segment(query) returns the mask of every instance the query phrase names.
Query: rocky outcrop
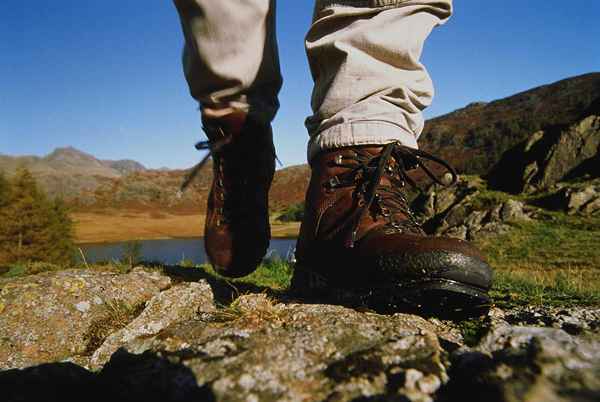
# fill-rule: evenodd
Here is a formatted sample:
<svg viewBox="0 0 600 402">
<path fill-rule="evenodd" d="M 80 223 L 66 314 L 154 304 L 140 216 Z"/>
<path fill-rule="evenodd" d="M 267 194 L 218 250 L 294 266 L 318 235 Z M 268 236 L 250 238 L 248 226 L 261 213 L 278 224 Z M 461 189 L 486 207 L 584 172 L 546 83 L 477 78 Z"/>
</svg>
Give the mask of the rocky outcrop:
<svg viewBox="0 0 600 402">
<path fill-rule="evenodd" d="M 532 192 L 541 189 L 545 189 L 560 181 L 591 175 L 596 177 L 600 175 L 600 117 L 592 115 L 569 127 L 556 127 L 535 133 L 527 140 L 519 144 L 505 153 L 499 162 L 492 168 L 487 177 L 491 185 L 495 188 L 513 193 Z"/>
<path fill-rule="evenodd" d="M 577 214 L 590 216 L 600 214 L 600 179 L 580 183 L 558 183 L 552 193 L 537 200 L 536 203 L 543 207 L 551 209 L 565 211 L 569 214 Z"/>
<path fill-rule="evenodd" d="M 36 340 L 11 348 L 10 356 L 2 355 L 3 369 L 16 368 L 0 372 L 0 387 L 4 401 L 126 400 L 153 401 L 326 401 L 383 400 L 399 401 L 470 400 L 512 401 L 565 400 L 595 401 L 600 395 L 600 309 L 584 308 L 557 309 L 543 308 L 494 309 L 487 318 L 476 321 L 475 335 L 465 332 L 463 324 L 406 314 L 383 315 L 334 305 L 300 303 L 284 298 L 277 300 L 262 294 L 243 295 L 226 307 L 216 308 L 211 287 L 207 282 L 183 282 L 170 287 L 164 275 L 139 269 L 130 274 L 114 274 L 79 271 L 43 274 L 24 279 L 2 282 L 2 298 L 12 300 L 1 313 L 3 346 L 6 338 Z M 71 321 L 94 322 L 88 317 L 66 313 L 72 303 L 84 310 L 85 298 L 72 299 L 67 289 L 79 289 L 81 296 L 93 289 L 133 298 L 147 300 L 140 313 L 99 341 L 85 364 L 74 357 L 80 348 L 65 349 L 64 345 L 79 345 L 79 337 L 66 334 L 42 339 L 38 335 L 44 322 L 68 325 L 62 317 L 72 317 Z M 64 355 L 27 354 L 27 348 L 43 344 L 45 350 L 64 351 Z M 36 309 L 17 309 L 15 294 L 20 302 L 36 301 Z M 46 286 L 45 298 L 35 294 L 36 285 Z M 20 326 L 11 321 L 16 317 L 24 323 Z M 134 295 L 136 286 L 147 289 Z"/>
<path fill-rule="evenodd" d="M 447 187 L 436 185 L 431 186 L 425 193 L 416 198 L 412 205 L 413 209 L 420 214 L 427 232 L 434 234 L 455 237 L 465 240 L 475 240 L 489 236 L 507 233 L 510 229 L 510 223 L 522 221 L 530 221 L 535 209 L 520 201 L 504 197 L 506 199 L 496 199 L 488 197 L 484 194 L 485 186 L 483 180 L 477 177 L 460 178 L 457 184 Z"/>
</svg>

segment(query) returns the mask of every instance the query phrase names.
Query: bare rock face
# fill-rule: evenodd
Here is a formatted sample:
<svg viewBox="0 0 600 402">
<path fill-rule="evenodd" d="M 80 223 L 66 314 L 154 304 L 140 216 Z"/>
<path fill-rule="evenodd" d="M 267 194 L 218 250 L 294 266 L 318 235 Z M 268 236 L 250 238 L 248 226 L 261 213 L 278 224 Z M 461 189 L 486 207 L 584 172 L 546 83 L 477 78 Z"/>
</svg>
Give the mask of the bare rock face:
<svg viewBox="0 0 600 402">
<path fill-rule="evenodd" d="M 97 347 L 99 342 L 113 330 L 126 324 L 129 319 L 137 314 L 147 301 L 171 284 L 171 279 L 158 273 L 139 270 L 123 275 L 110 272 L 103 272 L 80 270 L 52 272 L 0 282 L 0 369 L 18 368 L 80 356 L 90 355 Z"/>
<path fill-rule="evenodd" d="M 535 133 L 527 140 L 506 152 L 498 163 L 492 168 L 487 177 L 490 182 L 495 188 L 513 193 L 530 192 L 548 188 L 557 182 L 590 175 L 597 178 L 600 174 L 600 116 L 591 115 L 568 128 L 559 127 Z"/>
</svg>

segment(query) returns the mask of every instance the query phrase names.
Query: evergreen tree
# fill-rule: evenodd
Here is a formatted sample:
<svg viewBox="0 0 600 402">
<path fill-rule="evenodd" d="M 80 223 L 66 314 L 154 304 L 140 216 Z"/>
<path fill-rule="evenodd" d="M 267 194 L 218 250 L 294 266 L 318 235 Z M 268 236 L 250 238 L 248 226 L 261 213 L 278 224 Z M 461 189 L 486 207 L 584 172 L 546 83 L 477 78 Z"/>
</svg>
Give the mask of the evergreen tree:
<svg viewBox="0 0 600 402">
<path fill-rule="evenodd" d="M 50 240 L 47 260 L 57 264 L 67 264 L 72 263 L 75 247 L 73 241 L 73 224 L 68 214 L 68 208 L 62 199 L 58 198 L 51 204 L 51 218 L 49 230 L 50 232 Z"/>
<path fill-rule="evenodd" d="M 68 216 L 64 203 L 60 201 L 51 202 L 39 188 L 30 172 L 25 169 L 19 169 L 11 182 L 9 202 L 4 208 L 3 224 L 0 230 L 0 254 L 10 262 L 23 262 L 40 261 L 64 264 L 71 262 L 74 248 L 72 234 L 72 224 Z"/>
<path fill-rule="evenodd" d="M 4 264 L 8 262 L 8 254 L 3 245 L 7 242 L 5 241 L 7 234 L 7 227 L 9 219 L 7 208 L 9 204 L 11 195 L 11 187 L 10 183 L 6 178 L 3 172 L 0 172 L 0 264 Z"/>
<path fill-rule="evenodd" d="M 2 209 L 8 205 L 10 194 L 10 183 L 6 178 L 4 174 L 4 172 L 0 171 L 0 214 Z M 3 221 L 0 221 L 0 225 L 1 223 Z"/>
</svg>

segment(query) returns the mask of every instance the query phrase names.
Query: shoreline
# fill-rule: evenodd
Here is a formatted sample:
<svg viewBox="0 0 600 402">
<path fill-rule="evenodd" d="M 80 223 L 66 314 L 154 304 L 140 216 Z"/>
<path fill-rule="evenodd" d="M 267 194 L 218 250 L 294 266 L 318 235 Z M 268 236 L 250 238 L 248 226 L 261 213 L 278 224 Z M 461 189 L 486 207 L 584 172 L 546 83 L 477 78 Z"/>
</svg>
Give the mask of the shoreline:
<svg viewBox="0 0 600 402">
<path fill-rule="evenodd" d="M 107 210 L 99 212 L 74 212 L 70 214 L 74 227 L 74 241 L 76 246 L 95 244 L 105 244 L 132 241 L 182 239 L 187 238 L 204 238 L 204 214 L 172 214 L 164 212 L 158 213 L 150 211 Z M 271 221 L 272 239 L 288 239 L 297 238 L 299 231 L 300 222 L 283 223 L 276 221 Z"/>
</svg>

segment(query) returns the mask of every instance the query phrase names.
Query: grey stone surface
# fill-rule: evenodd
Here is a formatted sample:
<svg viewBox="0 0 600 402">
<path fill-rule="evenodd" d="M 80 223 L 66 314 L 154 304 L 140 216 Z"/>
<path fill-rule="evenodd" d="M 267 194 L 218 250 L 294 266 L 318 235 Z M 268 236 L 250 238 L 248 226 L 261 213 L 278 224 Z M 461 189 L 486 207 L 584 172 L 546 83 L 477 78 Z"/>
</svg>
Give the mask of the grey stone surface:
<svg viewBox="0 0 600 402">
<path fill-rule="evenodd" d="M 51 272 L 4 281 L 0 285 L 0 369 L 23 367 L 80 356 L 85 357 L 93 352 L 101 340 L 116 328 L 123 326 L 144 306 L 145 302 L 171 285 L 171 279 L 156 272 L 141 270 L 136 270 L 127 274 L 85 270 L 69 270 Z"/>
<path fill-rule="evenodd" d="M 212 291 L 207 282 L 203 280 L 198 283 L 185 283 L 177 285 L 153 297 L 147 304 L 141 314 L 123 328 L 111 334 L 93 354 L 89 365 L 96 368 L 105 364 L 116 350 L 128 342 L 136 339 L 156 335 L 162 330 L 175 323 L 196 318 L 199 314 L 214 311 L 214 303 Z"/>
<path fill-rule="evenodd" d="M 363 400 L 408 401 L 440 401 L 467 400 L 509 401 L 598 400 L 600 393 L 600 309 L 579 307 L 564 308 L 522 307 L 505 310 L 493 308 L 488 317 L 479 320 L 478 338 L 463 340 L 463 324 L 406 314 L 383 315 L 334 305 L 301 303 L 274 299 L 264 294 L 244 294 L 228 306 L 215 308 L 211 287 L 204 281 L 172 285 L 162 274 L 139 270 L 130 274 L 100 274 L 83 271 L 69 271 L 4 282 L 3 290 L 26 300 L 33 284 L 58 284 L 48 287 L 44 298 L 36 297 L 37 308 L 49 313 L 42 318 L 32 309 L 19 311 L 20 318 L 30 326 L 3 328 L 5 334 L 33 339 L 39 329 L 31 322 L 59 320 L 51 314 L 63 317 L 64 309 L 53 309 L 57 300 L 61 300 L 65 283 L 81 292 L 91 287 L 82 283 L 101 285 L 107 293 L 133 293 L 138 285 L 148 289 L 142 310 L 120 328 L 116 328 L 97 347 L 91 360 L 97 370 L 93 372 L 71 363 L 58 363 L 63 357 L 45 357 L 42 361 L 55 363 L 40 366 L 33 360 L 28 364 L 22 359 L 5 359 L 3 369 L 18 368 L 0 372 L 0 388 L 5 401 L 61 400 L 226 401 L 348 401 Z M 71 305 L 78 319 L 85 323 L 84 314 L 92 315 L 107 302 L 90 295 L 85 298 L 73 298 L 67 294 L 63 305 Z M 58 350 L 65 345 L 78 345 L 79 337 L 46 339 L 45 349 Z M 12 356 L 23 356 L 30 344 L 22 343 L 23 350 L 13 349 Z M 90 303 L 83 314 L 75 306 L 83 302 Z M 122 288 L 127 280 L 132 287 Z M 36 367 L 19 370 L 29 364 Z"/>
</svg>

